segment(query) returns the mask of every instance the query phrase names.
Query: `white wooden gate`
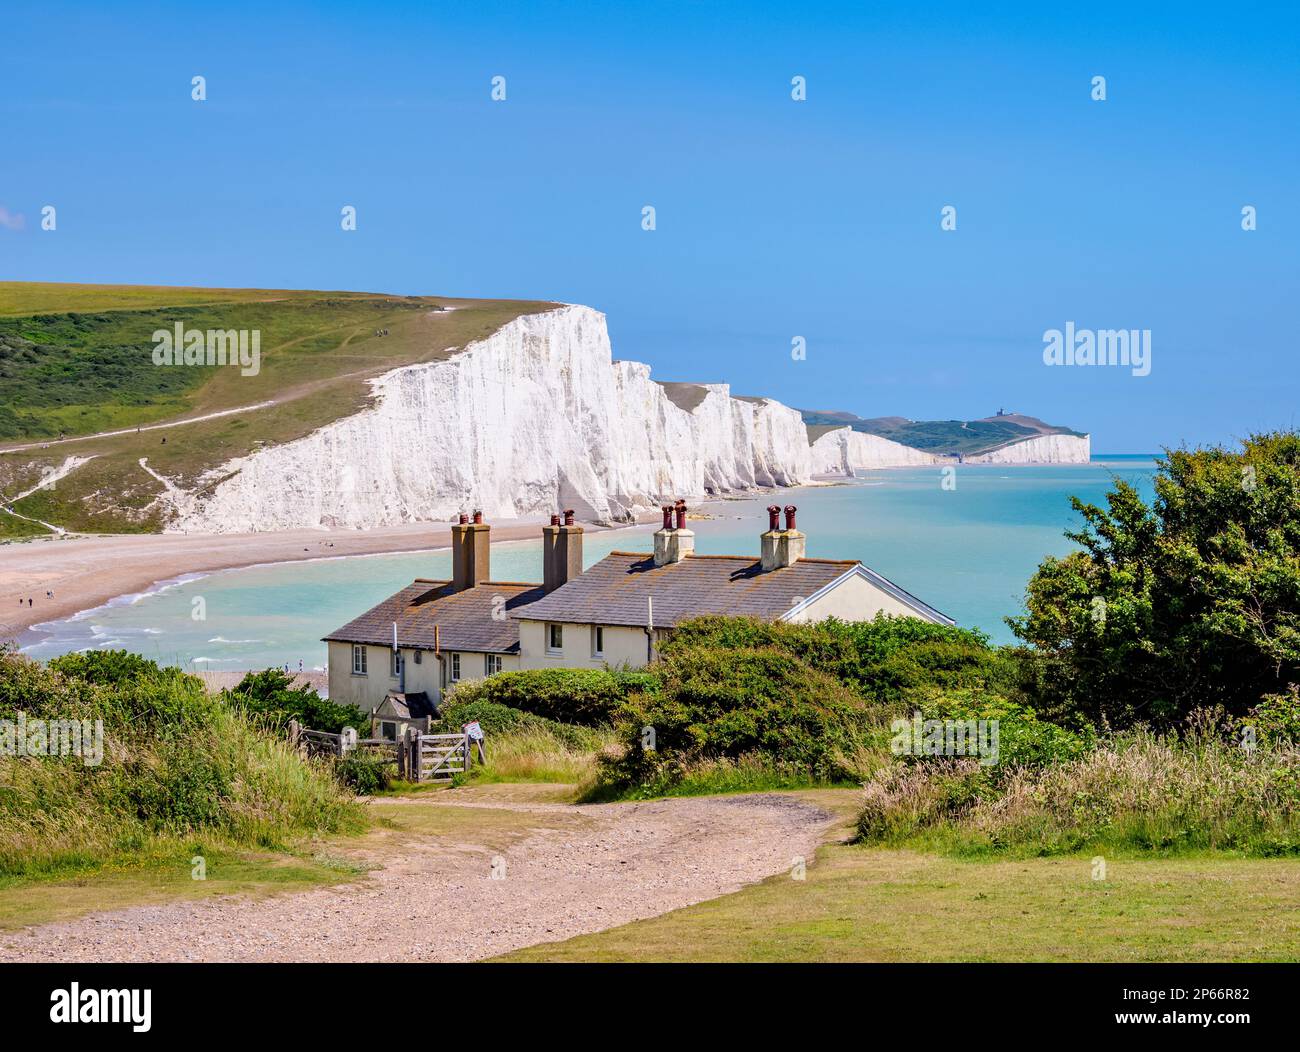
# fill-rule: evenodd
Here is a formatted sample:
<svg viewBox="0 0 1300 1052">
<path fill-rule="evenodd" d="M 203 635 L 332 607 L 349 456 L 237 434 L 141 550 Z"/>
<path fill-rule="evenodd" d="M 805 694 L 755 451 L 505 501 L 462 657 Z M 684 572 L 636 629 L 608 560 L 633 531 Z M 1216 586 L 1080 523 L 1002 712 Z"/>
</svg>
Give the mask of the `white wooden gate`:
<svg viewBox="0 0 1300 1052">
<path fill-rule="evenodd" d="M 468 769 L 468 740 L 465 734 L 421 734 L 416 737 L 418 781 L 448 779 Z"/>
</svg>

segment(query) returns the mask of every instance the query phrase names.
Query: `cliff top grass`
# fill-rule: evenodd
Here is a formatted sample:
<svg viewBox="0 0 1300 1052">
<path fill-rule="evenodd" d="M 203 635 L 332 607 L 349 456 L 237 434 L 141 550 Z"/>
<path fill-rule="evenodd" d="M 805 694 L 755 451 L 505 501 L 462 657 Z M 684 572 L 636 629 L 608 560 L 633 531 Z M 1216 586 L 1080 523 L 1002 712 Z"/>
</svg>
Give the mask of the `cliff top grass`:
<svg viewBox="0 0 1300 1052">
<path fill-rule="evenodd" d="M 393 368 L 439 360 L 525 314 L 553 309 L 555 303 L 326 291 L 184 288 L 0 282 L 0 499 L 7 504 L 71 456 L 95 458 L 49 488 L 15 503 L 16 512 L 79 532 L 149 532 L 163 525 L 154 502 L 165 486 L 138 462 L 182 486 L 191 487 L 204 472 L 260 447 L 289 442 L 365 407 L 370 400 L 369 380 Z M 180 324 L 187 329 L 260 330 L 260 371 L 247 377 L 235 366 L 159 367 L 153 363 L 153 332 Z M 0 514 L 0 537 L 32 532 L 19 520 Z"/>
<path fill-rule="evenodd" d="M 832 430 L 844 427 L 880 437 L 936 455 L 948 456 L 984 454 L 1026 439 L 1049 435 L 1084 437 L 1084 433 L 1062 426 L 1052 425 L 1022 414 L 1006 414 L 977 420 L 915 421 L 899 417 L 861 418 L 851 413 L 833 410 L 800 410 L 812 442 Z"/>
</svg>

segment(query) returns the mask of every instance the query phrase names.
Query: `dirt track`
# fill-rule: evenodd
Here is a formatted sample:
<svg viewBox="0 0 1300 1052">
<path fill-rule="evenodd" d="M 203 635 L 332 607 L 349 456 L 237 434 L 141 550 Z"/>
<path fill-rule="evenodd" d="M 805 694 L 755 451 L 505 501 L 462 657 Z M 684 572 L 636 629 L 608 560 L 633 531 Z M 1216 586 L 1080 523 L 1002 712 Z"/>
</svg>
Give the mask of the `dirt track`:
<svg viewBox="0 0 1300 1052">
<path fill-rule="evenodd" d="M 600 930 L 686 906 L 790 869 L 797 857 L 809 860 L 835 820 L 829 813 L 792 796 L 774 794 L 664 800 L 645 803 L 579 806 L 502 802 L 456 791 L 405 800 L 403 808 L 474 808 L 457 827 L 472 830 L 478 815 L 484 836 L 461 832 L 408 837 L 369 859 L 382 867 L 360 882 L 257 900 L 232 897 L 138 907 L 0 934 L 0 961 L 467 961 Z"/>
</svg>

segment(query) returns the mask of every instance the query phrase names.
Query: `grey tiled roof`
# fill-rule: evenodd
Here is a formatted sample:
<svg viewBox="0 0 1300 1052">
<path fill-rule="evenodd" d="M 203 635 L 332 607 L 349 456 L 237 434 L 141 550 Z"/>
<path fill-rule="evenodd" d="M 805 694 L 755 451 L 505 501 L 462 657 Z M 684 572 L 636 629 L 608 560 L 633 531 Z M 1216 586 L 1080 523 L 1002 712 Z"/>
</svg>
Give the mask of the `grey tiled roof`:
<svg viewBox="0 0 1300 1052">
<path fill-rule="evenodd" d="M 393 638 L 392 622 L 397 621 L 399 646 L 433 650 L 435 624 L 438 628 L 441 649 L 501 653 L 519 653 L 519 625 L 508 614 L 541 597 L 544 592 L 540 584 L 489 582 L 458 592 L 451 591 L 451 582 L 420 579 L 327 636 L 323 640 L 391 646 Z"/>
<path fill-rule="evenodd" d="M 763 573 L 753 557 L 692 555 L 679 562 L 655 567 L 651 554 L 613 552 L 574 580 L 529 605 L 513 608 L 514 617 L 555 622 L 642 626 L 647 623 L 647 596 L 653 597 L 653 617 L 656 628 L 667 628 L 691 617 L 714 614 L 775 619 L 858 565 L 854 560 L 801 559 L 790 566 Z"/>
</svg>

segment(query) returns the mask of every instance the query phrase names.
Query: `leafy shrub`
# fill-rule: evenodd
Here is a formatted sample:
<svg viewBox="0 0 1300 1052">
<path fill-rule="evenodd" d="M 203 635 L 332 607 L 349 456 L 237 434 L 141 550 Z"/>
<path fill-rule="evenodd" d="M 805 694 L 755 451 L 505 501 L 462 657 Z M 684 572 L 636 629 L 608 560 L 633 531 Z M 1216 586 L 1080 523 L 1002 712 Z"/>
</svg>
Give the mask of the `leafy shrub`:
<svg viewBox="0 0 1300 1052">
<path fill-rule="evenodd" d="M 653 673 L 600 669 L 539 669 L 502 672 L 486 678 L 459 685 L 451 697 L 454 704 L 482 701 L 509 707 L 559 722 L 591 726 L 610 723 L 616 711 L 631 693 L 653 691 L 657 682 Z"/>
<path fill-rule="evenodd" d="M 125 651 L 96 651 L 61 656 L 52 660 L 49 667 L 64 676 L 67 683 L 84 685 L 70 689 L 81 690 L 94 715 L 108 722 L 150 728 L 177 727 L 207 723 L 216 703 L 207 693 L 199 679 L 172 667 L 161 667 L 149 660 Z M 39 692 L 29 700 L 29 712 L 39 712 L 35 705 Z"/>
<path fill-rule="evenodd" d="M 915 618 L 880 615 L 867 622 L 847 622 L 832 618 L 810 623 L 774 623 L 751 618 L 708 616 L 683 622 L 660 648 L 661 656 L 670 657 L 676 650 L 704 646 L 726 649 L 741 647 L 775 647 L 832 676 L 870 702 L 905 699 L 913 690 L 931 687 L 976 687 L 994 690 L 1010 689 L 1016 678 L 1015 665 L 1003 652 L 989 647 L 987 637 L 976 631 L 931 623 Z"/>
<path fill-rule="evenodd" d="M 148 674 L 157 674 L 164 671 L 153 662 L 134 653 L 122 650 L 95 650 L 68 654 L 52 659 L 49 666 L 70 677 L 97 685 L 116 686 L 136 683 Z"/>
<path fill-rule="evenodd" d="M 1017 766 L 1040 766 L 1077 759 L 1095 747 L 1097 738 L 1092 730 L 1072 731 L 1042 719 L 1028 707 L 995 695 L 977 691 L 937 692 L 920 703 L 920 711 L 926 719 L 965 721 L 996 721 L 998 758 L 991 772 L 994 776 Z"/>
<path fill-rule="evenodd" d="M 1266 745 L 1300 744 L 1300 686 L 1292 684 L 1285 693 L 1266 695 L 1254 709 L 1244 724 L 1255 729 L 1258 738 Z"/>
<path fill-rule="evenodd" d="M 359 795 L 371 795 L 388 789 L 392 782 L 395 771 L 390 757 L 379 756 L 366 749 L 353 752 L 335 762 L 335 771 L 341 782 Z"/>
<path fill-rule="evenodd" d="M 636 695 L 619 713 L 616 729 L 622 748 L 618 755 L 602 757 L 600 780 L 593 795 L 614 795 L 640 787 L 642 793 L 666 791 L 686 778 L 691 769 L 703 763 L 762 754 L 799 773 L 808 781 L 835 781 L 854 777 L 846 758 L 859 745 L 864 716 L 861 700 L 832 676 L 775 647 L 673 646 L 656 670 L 660 683 L 657 693 Z M 653 730 L 653 749 L 643 747 L 644 730 Z"/>
<path fill-rule="evenodd" d="M 1016 633 L 1059 666 L 1043 668 L 1038 687 L 1054 693 L 1043 702 L 1119 728 L 1146 719 L 1172 729 L 1198 707 L 1218 705 L 1237 718 L 1300 677 L 1300 432 L 1251 435 L 1238 453 L 1219 448 L 1168 451 L 1155 474 L 1156 498 L 1149 507 L 1132 486 L 1117 480 L 1104 508 L 1073 500 L 1085 527 L 1067 535 L 1084 550 L 1043 563 L 1027 586 L 1027 616 L 1009 621 Z"/>
<path fill-rule="evenodd" d="M 294 686 L 294 679 L 278 667 L 255 673 L 249 672 L 234 689 L 224 695 L 233 704 L 247 712 L 265 717 L 275 727 L 286 726 L 290 720 L 296 720 L 306 728 L 338 734 L 346 726 L 361 730 L 363 737 L 369 726 L 369 716 L 356 706 L 339 704 L 322 697 L 308 685 Z"/>
</svg>

